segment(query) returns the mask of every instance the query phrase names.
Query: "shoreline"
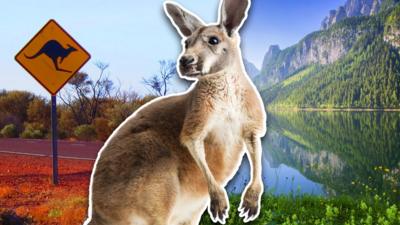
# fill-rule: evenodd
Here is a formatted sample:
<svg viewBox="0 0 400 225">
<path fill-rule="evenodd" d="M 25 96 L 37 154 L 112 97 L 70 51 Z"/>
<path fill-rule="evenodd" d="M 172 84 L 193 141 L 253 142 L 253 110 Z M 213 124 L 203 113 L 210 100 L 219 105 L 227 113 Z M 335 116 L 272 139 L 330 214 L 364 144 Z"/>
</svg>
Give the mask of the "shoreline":
<svg viewBox="0 0 400 225">
<path fill-rule="evenodd" d="M 400 112 L 400 108 L 350 108 L 268 108 L 268 105 L 265 109 L 269 112 L 280 112 L 278 111 L 285 112 L 297 112 L 301 111 L 308 112 Z"/>
</svg>

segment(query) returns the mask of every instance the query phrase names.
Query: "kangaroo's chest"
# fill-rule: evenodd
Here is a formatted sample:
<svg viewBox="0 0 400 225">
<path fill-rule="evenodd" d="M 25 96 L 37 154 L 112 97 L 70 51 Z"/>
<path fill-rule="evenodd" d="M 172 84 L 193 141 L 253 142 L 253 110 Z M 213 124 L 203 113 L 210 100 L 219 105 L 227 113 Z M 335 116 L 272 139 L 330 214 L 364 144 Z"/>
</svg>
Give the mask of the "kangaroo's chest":
<svg viewBox="0 0 400 225">
<path fill-rule="evenodd" d="M 236 172 L 236 170 L 241 161 L 243 153 L 243 146 L 242 131 L 244 115 L 239 108 L 231 105 L 225 105 L 219 104 L 220 108 L 213 118 L 209 134 L 205 141 L 206 157 L 210 168 L 217 180 L 222 183 L 227 182 Z"/>
<path fill-rule="evenodd" d="M 236 143 L 240 139 L 244 116 L 240 109 L 231 105 L 221 106 L 221 109 L 214 115 L 211 132 L 215 138 L 215 141 L 219 141 L 225 143 L 225 145 L 230 146 Z"/>
</svg>

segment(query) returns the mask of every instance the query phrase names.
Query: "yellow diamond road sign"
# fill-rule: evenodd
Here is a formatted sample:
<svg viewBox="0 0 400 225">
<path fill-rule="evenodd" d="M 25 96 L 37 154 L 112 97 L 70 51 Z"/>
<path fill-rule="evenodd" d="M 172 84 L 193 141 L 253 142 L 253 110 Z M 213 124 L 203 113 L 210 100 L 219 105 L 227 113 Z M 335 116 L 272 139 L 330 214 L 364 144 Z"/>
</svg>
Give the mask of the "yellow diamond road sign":
<svg viewBox="0 0 400 225">
<path fill-rule="evenodd" d="M 16 61 L 26 70 L 43 86 L 54 96 L 68 81 L 90 58 L 90 54 L 82 47 L 54 20 L 50 20 L 22 49 L 15 57 Z"/>
</svg>

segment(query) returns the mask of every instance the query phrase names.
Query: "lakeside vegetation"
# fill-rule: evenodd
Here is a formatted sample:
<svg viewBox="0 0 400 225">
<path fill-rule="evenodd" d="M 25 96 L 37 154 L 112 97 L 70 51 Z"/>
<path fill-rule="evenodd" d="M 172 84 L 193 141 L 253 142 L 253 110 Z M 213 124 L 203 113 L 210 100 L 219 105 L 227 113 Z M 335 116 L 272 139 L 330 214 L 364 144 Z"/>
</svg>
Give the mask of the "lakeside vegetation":
<svg viewBox="0 0 400 225">
<path fill-rule="evenodd" d="M 299 112 L 303 111 L 308 112 L 356 112 L 400 112 L 400 108 L 309 108 L 289 107 L 272 107 L 266 106 L 266 110 L 270 112 Z"/>
<path fill-rule="evenodd" d="M 237 208 L 240 202 L 240 196 L 230 196 L 230 209 L 228 218 L 226 224 L 231 225 L 239 225 L 243 224 L 256 225 L 273 225 L 277 224 L 288 225 L 355 225 L 361 224 L 370 225 L 395 225 L 400 224 L 400 217 L 399 204 L 393 204 L 378 195 L 372 198 L 362 198 L 356 199 L 346 196 L 341 196 L 330 198 L 306 195 L 300 196 L 282 196 L 264 195 L 262 199 L 262 206 L 259 217 L 254 221 L 248 223 L 244 223 L 242 218 L 240 218 Z M 205 213 L 200 223 L 202 225 L 210 225 L 214 224 L 209 217 L 208 213 Z"/>
</svg>

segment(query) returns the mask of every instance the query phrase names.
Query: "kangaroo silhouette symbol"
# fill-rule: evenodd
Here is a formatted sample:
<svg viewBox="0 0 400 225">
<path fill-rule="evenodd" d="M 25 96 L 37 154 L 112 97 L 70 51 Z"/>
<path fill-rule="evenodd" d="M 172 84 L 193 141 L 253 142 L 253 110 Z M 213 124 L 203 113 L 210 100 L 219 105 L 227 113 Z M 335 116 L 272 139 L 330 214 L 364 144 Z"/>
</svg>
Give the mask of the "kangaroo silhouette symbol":
<svg viewBox="0 0 400 225">
<path fill-rule="evenodd" d="M 75 48 L 68 44 L 67 43 L 68 48 L 64 48 L 58 41 L 54 40 L 49 40 L 49 41 L 45 43 L 39 51 L 35 54 L 31 56 L 27 56 L 25 53 L 25 57 L 29 59 L 34 59 L 43 54 L 47 56 L 52 60 L 56 70 L 58 71 L 67 72 L 71 72 L 71 71 L 60 68 L 58 63 L 58 59 L 61 58 L 60 63 L 61 64 L 65 58 L 69 56 L 72 52 L 77 51 Z"/>
</svg>

